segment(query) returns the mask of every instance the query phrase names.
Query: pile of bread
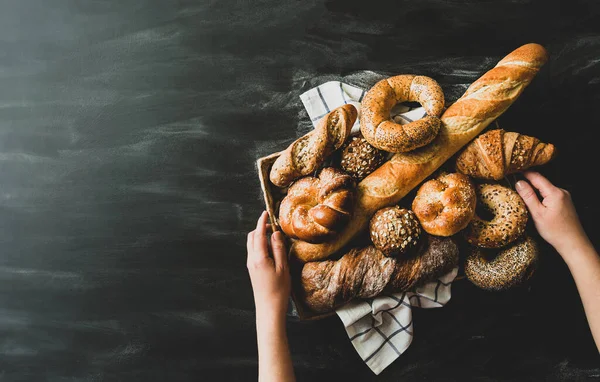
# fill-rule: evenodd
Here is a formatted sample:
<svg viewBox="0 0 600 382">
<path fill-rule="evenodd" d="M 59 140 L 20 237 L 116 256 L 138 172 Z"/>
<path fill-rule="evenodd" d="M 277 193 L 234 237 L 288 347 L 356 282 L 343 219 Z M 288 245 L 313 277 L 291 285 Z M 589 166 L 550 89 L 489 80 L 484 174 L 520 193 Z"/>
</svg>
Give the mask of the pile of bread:
<svg viewBox="0 0 600 382">
<path fill-rule="evenodd" d="M 290 255 L 303 264 L 296 294 L 309 309 L 316 313 L 329 312 L 355 298 L 370 298 L 385 292 L 404 291 L 441 276 L 457 266 L 459 257 L 456 238 L 470 244 L 464 265 L 466 276 L 477 286 L 491 290 L 502 290 L 522 282 L 530 276 L 537 260 L 537 245 L 524 231 L 528 216 L 524 203 L 515 191 L 499 183 L 506 175 L 548 162 L 554 155 L 554 146 L 522 134 L 496 129 L 480 133 L 514 102 L 547 60 L 546 50 L 538 44 L 527 44 L 512 52 L 470 86 L 462 97 L 446 109 L 442 90 L 435 80 L 424 76 L 400 75 L 382 80 L 369 89 L 361 103 L 359 135 L 351 135 L 351 129 L 359 116 L 355 107 L 348 104 L 335 109 L 321 119 L 314 130 L 295 141 L 277 156 L 268 174 L 269 185 L 280 191 L 281 201 L 266 200 L 274 205 L 274 222 L 291 240 Z M 427 113 L 424 118 L 402 124 L 390 115 L 394 105 L 407 101 L 420 103 Z M 451 162 L 452 170 L 435 172 L 447 161 Z M 489 217 L 479 217 L 475 209 L 488 209 Z M 413 201 L 400 200 L 416 189 Z"/>
</svg>

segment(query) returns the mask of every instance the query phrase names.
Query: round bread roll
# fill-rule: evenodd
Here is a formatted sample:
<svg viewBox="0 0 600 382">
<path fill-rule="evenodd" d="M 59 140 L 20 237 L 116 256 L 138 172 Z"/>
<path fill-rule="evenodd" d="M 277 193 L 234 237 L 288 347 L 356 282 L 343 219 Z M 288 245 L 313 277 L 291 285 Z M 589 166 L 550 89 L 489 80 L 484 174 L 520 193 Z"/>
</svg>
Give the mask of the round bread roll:
<svg viewBox="0 0 600 382">
<path fill-rule="evenodd" d="M 358 182 L 363 179 L 386 161 L 386 153 L 372 146 L 361 136 L 354 136 L 346 142 L 342 149 L 340 163 L 340 168 L 353 177 Z"/>
<path fill-rule="evenodd" d="M 405 253 L 409 250 L 417 245 L 422 233 L 421 228 L 414 212 L 397 206 L 393 206 L 380 209 L 375 213 L 370 222 L 370 236 L 374 246 L 388 257 L 400 255 Z"/>
<path fill-rule="evenodd" d="M 333 235 L 345 226 L 352 215 L 354 204 L 354 181 L 350 176 L 334 168 L 324 168 L 317 177 L 308 176 L 300 179 L 292 184 L 280 205 L 279 214 L 279 223 L 283 231 L 290 237 L 313 243 L 320 243 Z"/>
<path fill-rule="evenodd" d="M 441 175 L 426 182 L 420 187 L 412 204 L 412 208 L 423 228 L 427 233 L 438 236 L 452 236 L 466 227 L 474 216 L 477 198 L 475 188 L 472 183 L 466 175 L 455 173 Z"/>
<path fill-rule="evenodd" d="M 471 251 L 467 256 L 464 267 L 467 278 L 474 284 L 480 288 L 492 291 L 499 291 L 508 289 L 521 283 L 529 279 L 534 272 L 538 261 L 538 255 L 539 251 L 536 243 L 530 236 L 525 236 L 510 246 L 497 253 L 495 257 L 490 260 L 489 255 L 479 248 L 473 247 Z"/>
<path fill-rule="evenodd" d="M 475 215 L 465 230 L 463 230 L 465 238 L 470 244 L 484 248 L 498 248 L 506 246 L 523 234 L 528 218 L 528 213 L 525 205 L 522 199 L 516 192 L 509 188 L 496 184 L 484 184 L 477 187 L 477 192 L 478 200 L 484 208 L 491 212 L 495 216 L 490 220 L 485 220 Z"/>
</svg>

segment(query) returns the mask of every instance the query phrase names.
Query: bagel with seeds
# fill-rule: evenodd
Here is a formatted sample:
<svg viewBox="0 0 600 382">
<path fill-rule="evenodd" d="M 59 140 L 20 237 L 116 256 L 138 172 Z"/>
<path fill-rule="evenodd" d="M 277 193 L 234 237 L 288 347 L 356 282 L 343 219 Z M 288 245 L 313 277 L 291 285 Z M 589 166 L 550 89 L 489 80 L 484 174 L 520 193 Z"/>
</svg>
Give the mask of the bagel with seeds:
<svg viewBox="0 0 600 382">
<path fill-rule="evenodd" d="M 402 152 L 407 152 L 426 145 L 434 139 L 440 130 L 441 123 L 440 116 L 444 107 L 444 95 L 442 89 L 436 81 L 426 76 L 406 75 L 399 75 L 379 81 L 366 93 L 361 104 L 361 116 L 360 120 L 361 132 L 365 139 L 373 146 L 381 150 L 397 153 Z M 424 118 L 401 125 L 391 120 L 390 115 L 393 107 L 397 104 L 410 101 L 420 103 L 428 114 Z"/>
<path fill-rule="evenodd" d="M 491 291 L 500 291 L 505 290 L 520 284 L 530 278 L 536 269 L 539 253 L 538 246 L 534 240 L 529 236 L 525 236 L 508 247 L 501 250 L 493 257 L 480 248 L 473 247 L 471 251 L 467 256 L 464 267 L 465 273 L 468 279 L 479 288 Z"/>
<path fill-rule="evenodd" d="M 465 239 L 471 244 L 478 247 L 487 248 L 500 248 L 509 244 L 514 241 L 523 234 L 528 218 L 528 214 L 527 209 L 522 199 L 517 192 L 507 187 L 497 184 L 483 184 L 476 188 L 479 206 L 491 213 L 493 216 L 491 220 L 487 220 L 483 219 L 476 214 L 468 225 L 463 231 Z"/>
</svg>

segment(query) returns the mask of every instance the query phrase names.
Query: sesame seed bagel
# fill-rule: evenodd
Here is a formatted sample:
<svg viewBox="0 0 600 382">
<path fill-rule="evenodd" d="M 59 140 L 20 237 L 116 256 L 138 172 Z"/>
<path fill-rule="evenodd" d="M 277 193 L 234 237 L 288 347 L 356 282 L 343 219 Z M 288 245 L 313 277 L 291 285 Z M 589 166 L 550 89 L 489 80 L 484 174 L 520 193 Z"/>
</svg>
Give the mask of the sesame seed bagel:
<svg viewBox="0 0 600 382">
<path fill-rule="evenodd" d="M 508 289 L 521 283 L 529 279 L 534 272 L 538 261 L 538 247 L 536 242 L 529 236 L 525 236 L 507 248 L 500 250 L 494 258 L 490 260 L 489 255 L 479 248 L 473 247 L 471 252 L 467 256 L 464 267 L 467 278 L 474 284 L 480 288 L 492 291 L 499 291 Z"/>
<path fill-rule="evenodd" d="M 484 184 L 477 187 L 478 202 L 483 207 L 494 215 L 491 220 L 485 220 L 475 215 L 467 227 L 463 230 L 465 238 L 470 244 L 484 248 L 498 248 L 506 246 L 518 238 L 524 232 L 528 217 L 526 206 L 520 196 L 512 189 L 496 184 Z"/>
<path fill-rule="evenodd" d="M 407 152 L 426 145 L 434 139 L 440 130 L 441 123 L 440 116 L 444 107 L 444 95 L 442 89 L 436 81 L 426 76 L 406 75 L 399 75 L 379 81 L 366 93 L 361 104 L 361 115 L 360 124 L 361 132 L 366 140 L 373 146 L 381 150 L 392 152 Z M 391 120 L 390 114 L 394 105 L 408 101 L 419 102 L 428 114 L 424 118 L 401 125 Z"/>
</svg>

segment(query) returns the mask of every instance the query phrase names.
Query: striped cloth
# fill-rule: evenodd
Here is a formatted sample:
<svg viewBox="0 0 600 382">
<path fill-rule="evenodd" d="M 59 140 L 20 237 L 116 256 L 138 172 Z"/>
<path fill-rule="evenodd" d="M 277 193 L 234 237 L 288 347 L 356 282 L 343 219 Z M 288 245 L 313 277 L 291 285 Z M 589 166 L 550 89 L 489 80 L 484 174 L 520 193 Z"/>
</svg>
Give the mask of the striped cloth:
<svg viewBox="0 0 600 382">
<path fill-rule="evenodd" d="M 458 272 L 458 267 L 437 280 L 409 292 L 381 295 L 372 299 L 352 301 L 335 311 L 343 323 L 349 337 L 359 355 L 375 374 L 379 374 L 405 351 L 410 346 L 414 333 L 411 308 L 415 306 L 421 308 L 435 308 L 442 307 L 451 299 L 451 284 Z M 357 108 L 360 118 L 360 103 L 365 93 L 363 89 L 336 81 L 330 81 L 307 91 L 300 96 L 306 110 L 314 125 L 330 111 L 344 104 L 352 104 Z M 422 107 L 412 109 L 399 104 L 392 111 L 393 118 L 400 123 L 405 123 L 422 118 L 426 114 Z M 355 135 L 359 130 L 359 117 L 352 130 Z"/>
</svg>

